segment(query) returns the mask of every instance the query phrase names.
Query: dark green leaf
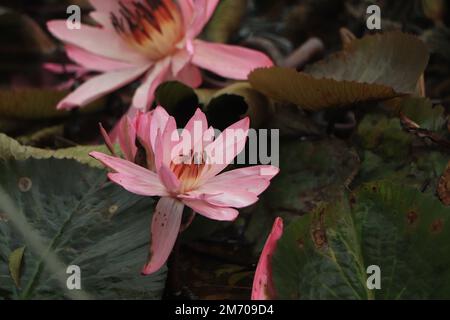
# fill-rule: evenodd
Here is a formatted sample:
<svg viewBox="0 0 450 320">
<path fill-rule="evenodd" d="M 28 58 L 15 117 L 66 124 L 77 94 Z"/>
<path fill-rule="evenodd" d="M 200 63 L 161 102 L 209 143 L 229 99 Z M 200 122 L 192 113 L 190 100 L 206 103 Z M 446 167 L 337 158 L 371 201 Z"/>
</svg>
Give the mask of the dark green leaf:
<svg viewBox="0 0 450 320">
<path fill-rule="evenodd" d="M 53 150 L 49 150 L 20 145 L 17 141 L 5 135 L 0 133 L 0 159 L 7 159 L 24 160 L 29 158 L 40 159 L 56 158 L 57 159 L 74 159 L 82 163 L 87 164 L 93 167 L 97 167 L 102 168 L 103 166 L 96 160 L 89 156 L 89 152 L 95 151 L 107 153 L 109 152 L 106 146 L 102 145 L 90 146 L 80 146 L 63 149 Z"/>
<path fill-rule="evenodd" d="M 344 196 L 342 201 L 321 208 L 299 219 L 288 228 L 279 243 L 273 259 L 273 269 L 276 288 L 280 298 L 291 299 L 447 299 L 450 286 L 450 257 L 447 252 L 450 248 L 449 210 L 442 205 L 434 195 L 420 193 L 418 189 L 388 182 L 378 182 L 367 185 L 351 196 L 348 202 Z M 369 290 L 366 283 L 369 276 L 366 268 L 372 265 L 380 266 L 381 272 L 381 290 Z"/>
<path fill-rule="evenodd" d="M 22 289 L 18 291 L 17 298 L 30 299 L 59 299 L 63 298 L 84 299 L 159 299 L 165 286 L 165 268 L 152 276 L 142 277 L 140 272 L 147 259 L 148 252 L 149 228 L 153 206 L 153 199 L 135 196 L 115 185 L 107 182 L 105 171 L 88 167 L 71 160 L 58 160 L 54 159 L 42 160 L 29 159 L 25 161 L 0 162 L 0 212 L 4 213 L 5 219 L 0 220 L 0 260 L 8 257 L 13 249 L 19 244 L 28 246 L 25 255 L 25 265 L 21 276 Z M 81 270 L 81 290 L 68 290 L 66 283 L 69 276 L 65 270 L 71 265 L 78 265 Z M 0 288 L 8 292 L 14 284 L 6 267 L 0 263 Z"/>
</svg>

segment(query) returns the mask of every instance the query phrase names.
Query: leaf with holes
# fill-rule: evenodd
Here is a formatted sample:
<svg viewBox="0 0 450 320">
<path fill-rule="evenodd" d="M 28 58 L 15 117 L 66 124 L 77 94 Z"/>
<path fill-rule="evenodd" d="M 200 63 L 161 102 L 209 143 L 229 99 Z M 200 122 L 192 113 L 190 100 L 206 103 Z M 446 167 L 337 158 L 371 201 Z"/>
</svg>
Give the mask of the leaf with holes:
<svg viewBox="0 0 450 320">
<path fill-rule="evenodd" d="M 321 208 L 299 219 L 288 228 L 279 242 L 273 260 L 274 281 L 279 298 L 284 299 L 448 299 L 450 295 L 450 247 L 449 210 L 443 206 L 435 196 L 421 193 L 417 189 L 388 182 L 377 182 L 366 185 L 350 197 L 349 202 L 344 196 L 342 201 Z M 376 265 L 380 268 L 381 289 L 369 291 L 367 283 L 372 273 L 367 273 L 367 267 Z"/>
<path fill-rule="evenodd" d="M 11 299 L 159 299 L 165 286 L 166 268 L 149 277 L 141 276 L 140 271 L 146 261 L 148 253 L 149 227 L 154 204 L 152 199 L 136 196 L 107 181 L 105 171 L 89 167 L 72 160 L 45 159 L 41 160 L 30 159 L 23 161 L 0 161 L 0 211 L 3 217 L 0 221 L 0 291 L 9 293 L 1 297 Z M 8 269 L 8 258 L 13 250 L 24 245 L 27 249 L 23 255 L 20 290 L 16 287 Z M 81 271 L 81 290 L 68 290 L 66 283 L 70 274 L 66 273 L 68 267 L 74 265 L 79 266 Z"/>
</svg>

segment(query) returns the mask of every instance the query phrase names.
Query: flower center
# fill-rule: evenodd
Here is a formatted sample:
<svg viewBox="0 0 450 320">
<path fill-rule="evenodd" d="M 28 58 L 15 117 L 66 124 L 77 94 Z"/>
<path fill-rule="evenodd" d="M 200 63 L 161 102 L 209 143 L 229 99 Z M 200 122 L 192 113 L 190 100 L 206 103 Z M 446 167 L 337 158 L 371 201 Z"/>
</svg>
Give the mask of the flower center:
<svg viewBox="0 0 450 320">
<path fill-rule="evenodd" d="M 202 156 L 189 155 L 187 156 L 179 156 L 179 158 L 171 162 L 171 170 L 181 182 L 181 193 L 182 193 L 194 190 L 198 186 L 199 178 L 204 170 L 208 168 L 208 166 Z"/>
<path fill-rule="evenodd" d="M 115 13 L 111 13 L 111 21 L 117 33 L 131 46 L 148 57 L 152 61 L 160 59 L 172 53 L 175 49 L 175 45 L 181 40 L 183 35 L 182 22 L 182 17 L 179 9 L 176 3 L 172 0 L 136 0 L 134 1 L 119 2 L 120 9 Z"/>
</svg>

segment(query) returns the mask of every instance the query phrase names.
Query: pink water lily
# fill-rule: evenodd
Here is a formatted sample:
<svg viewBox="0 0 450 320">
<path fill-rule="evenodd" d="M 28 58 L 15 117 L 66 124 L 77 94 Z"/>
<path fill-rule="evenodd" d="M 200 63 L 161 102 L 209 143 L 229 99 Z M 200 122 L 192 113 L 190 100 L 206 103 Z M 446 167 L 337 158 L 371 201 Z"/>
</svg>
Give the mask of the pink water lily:
<svg viewBox="0 0 450 320">
<path fill-rule="evenodd" d="M 283 233 L 283 221 L 281 218 L 277 218 L 274 223 L 272 230 L 266 242 L 260 257 L 254 279 L 252 293 L 252 300 L 272 300 L 277 298 L 277 296 L 273 282 L 272 267 L 272 257 L 276 249 L 278 241 L 281 237 Z"/>
<path fill-rule="evenodd" d="M 238 209 L 252 205 L 258 200 L 258 196 L 268 187 L 272 178 L 279 172 L 278 168 L 269 165 L 244 168 L 221 173 L 245 147 L 249 129 L 249 119 L 245 118 L 229 127 L 216 138 L 214 128 L 208 126 L 205 114 L 199 109 L 179 134 L 175 120 L 167 114 L 163 108 L 157 107 L 152 113 L 140 113 L 132 118 L 126 117 L 120 124 L 119 143 L 126 159 L 111 156 L 96 152 L 90 154 L 114 172 L 108 174 L 109 179 L 133 193 L 144 196 L 161 196 L 153 216 L 151 228 L 151 237 L 150 258 L 143 270 L 142 274 L 150 274 L 160 269 L 166 261 L 174 245 L 180 230 L 184 206 L 189 207 L 195 212 L 213 220 L 232 221 L 238 216 Z M 103 132 L 108 144 L 112 150 L 112 143 L 104 131 Z M 139 156 L 145 149 L 146 156 L 144 162 Z"/>
<path fill-rule="evenodd" d="M 58 104 L 58 108 L 68 109 L 79 106 L 83 106 L 136 80 L 142 79 L 142 83 L 134 94 L 132 106 L 141 109 L 146 109 L 151 105 L 157 85 L 166 80 L 178 80 L 192 87 L 197 87 L 203 82 L 199 68 L 206 69 L 226 78 L 244 80 L 254 68 L 271 66 L 272 62 L 265 54 L 243 47 L 206 42 L 196 38 L 200 33 L 214 12 L 219 0 L 145 0 L 89 0 L 95 10 L 90 16 L 101 26 L 82 25 L 81 29 L 68 29 L 65 20 L 57 20 L 48 22 L 48 29 L 55 36 L 67 44 L 66 52 L 70 59 L 87 69 L 102 73 L 87 81 Z"/>
</svg>

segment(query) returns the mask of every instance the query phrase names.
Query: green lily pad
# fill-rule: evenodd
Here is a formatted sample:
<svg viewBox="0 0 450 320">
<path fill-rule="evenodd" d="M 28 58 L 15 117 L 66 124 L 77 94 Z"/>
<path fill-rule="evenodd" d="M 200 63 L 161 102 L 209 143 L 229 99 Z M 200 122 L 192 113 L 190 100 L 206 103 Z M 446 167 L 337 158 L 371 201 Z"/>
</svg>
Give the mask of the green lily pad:
<svg viewBox="0 0 450 320">
<path fill-rule="evenodd" d="M 0 290 L 11 294 L 4 298 L 19 299 L 160 299 L 165 286 L 166 268 L 151 276 L 145 277 L 140 274 L 141 268 L 145 264 L 148 254 L 149 228 L 154 202 L 151 198 L 136 196 L 107 181 L 105 171 L 88 167 L 72 160 L 45 159 L 41 160 L 29 159 L 24 161 L 0 161 L 0 217 L 0 261 L 6 261 L 16 247 L 26 246 L 21 275 L 21 289 L 16 288 L 13 279 L 10 275 L 7 263 L 0 263 Z M 79 266 L 81 288 L 67 286 L 74 271 L 69 266 Z"/>
<path fill-rule="evenodd" d="M 410 153 L 411 144 L 413 140 L 413 136 L 402 130 L 400 119 L 391 117 L 385 114 L 367 114 L 359 124 L 357 132 L 357 137 L 362 147 L 366 150 L 373 151 L 386 159 L 392 159 L 405 160 Z"/>
<path fill-rule="evenodd" d="M 409 97 L 401 100 L 399 104 L 399 111 L 419 125 L 421 128 L 430 130 L 438 132 L 443 130 L 447 131 L 446 124 L 447 126 L 447 118 L 444 107 L 440 105 L 434 106 L 430 100 L 426 98 Z"/>
<path fill-rule="evenodd" d="M 343 191 L 357 173 L 359 169 L 359 159 L 356 153 L 343 142 L 336 139 L 325 139 L 321 141 L 306 141 L 294 140 L 290 141 L 282 140 L 280 144 L 280 174 L 272 181 L 268 190 L 264 193 L 254 209 L 245 235 L 250 242 L 256 243 L 255 249 L 262 248 L 276 216 L 281 216 L 288 222 L 308 213 L 324 203 L 337 201 Z"/>
<path fill-rule="evenodd" d="M 271 183 L 270 190 L 267 194 L 268 200 L 271 204 L 271 209 L 279 214 L 286 213 L 293 213 L 300 215 L 310 211 L 321 202 L 333 199 L 335 193 L 331 190 L 339 190 L 344 188 L 347 183 L 359 168 L 359 161 L 358 157 L 354 151 L 348 147 L 343 142 L 336 139 L 326 139 L 321 141 L 308 141 L 304 142 L 296 141 L 282 141 L 280 149 L 280 173 L 275 180 Z"/>
<path fill-rule="evenodd" d="M 445 125 L 447 121 L 444 110 L 441 106 L 433 106 L 429 99 L 410 97 L 394 103 L 387 110 L 392 112 L 367 113 L 358 126 L 356 139 L 360 147 L 361 169 L 356 180 L 356 185 L 379 179 L 390 179 L 400 181 L 406 184 L 421 188 L 434 187 L 448 160 L 448 155 L 429 145 L 425 139 L 421 139 L 403 129 L 400 120 L 397 116 L 400 112 L 422 128 L 443 134 L 446 129 Z"/>
<path fill-rule="evenodd" d="M 1 133 L 0 134 L 0 159 L 7 159 L 23 160 L 31 158 L 38 159 L 47 159 L 51 158 L 62 159 L 74 159 L 81 163 L 94 167 L 103 168 L 103 166 L 96 160 L 90 157 L 88 153 L 95 151 L 109 153 L 108 149 L 105 145 L 87 146 L 80 146 L 63 149 L 53 150 L 49 150 L 26 146 L 21 145 L 15 140 Z"/>
<path fill-rule="evenodd" d="M 434 195 L 420 193 L 418 189 L 389 182 L 378 182 L 368 184 L 351 196 L 349 202 L 344 196 L 342 201 L 325 206 L 299 219 L 288 227 L 278 244 L 273 260 L 274 281 L 279 298 L 284 299 L 448 299 L 450 295 L 450 257 L 448 253 L 450 248 L 449 209 L 444 207 Z M 369 289 L 368 281 L 372 273 L 367 271 L 369 266 L 378 266 L 380 270 L 380 289 Z"/>
</svg>

